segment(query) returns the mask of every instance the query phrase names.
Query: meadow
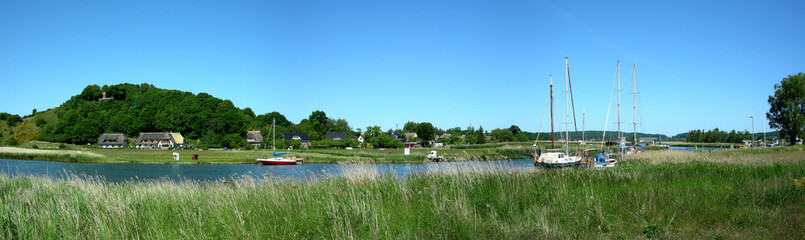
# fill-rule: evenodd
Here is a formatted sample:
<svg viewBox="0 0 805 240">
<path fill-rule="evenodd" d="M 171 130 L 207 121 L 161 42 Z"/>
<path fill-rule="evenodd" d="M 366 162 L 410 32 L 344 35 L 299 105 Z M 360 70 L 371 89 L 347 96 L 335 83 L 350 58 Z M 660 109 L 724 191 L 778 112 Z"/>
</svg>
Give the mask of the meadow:
<svg viewBox="0 0 805 240">
<path fill-rule="evenodd" d="M 627 238 L 802 239 L 805 234 L 805 148 L 796 146 L 776 149 L 711 152 L 652 152 L 634 155 L 622 160 L 616 168 L 547 170 L 534 168 L 505 169 L 485 161 L 458 167 L 433 167 L 423 173 L 400 178 L 382 174 L 371 164 L 344 164 L 344 176 L 329 176 L 325 173 L 316 174 L 304 182 L 267 176 L 261 178 L 239 177 L 208 182 L 190 181 L 152 181 L 108 183 L 102 179 L 74 176 L 64 179 L 0 176 L 0 239 L 120 239 L 207 239 L 302 239 L 317 238 L 406 239 L 422 238 L 481 239 Z"/>
</svg>

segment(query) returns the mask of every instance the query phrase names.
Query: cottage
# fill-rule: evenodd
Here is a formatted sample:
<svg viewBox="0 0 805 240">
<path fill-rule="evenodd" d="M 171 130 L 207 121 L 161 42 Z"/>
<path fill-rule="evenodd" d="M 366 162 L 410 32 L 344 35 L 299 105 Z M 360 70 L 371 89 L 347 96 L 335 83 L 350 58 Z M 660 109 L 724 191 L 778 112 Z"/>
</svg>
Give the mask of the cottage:
<svg viewBox="0 0 805 240">
<path fill-rule="evenodd" d="M 404 141 L 405 140 L 402 135 L 402 134 L 395 132 L 391 132 L 393 133 L 388 133 L 386 134 L 392 137 L 392 139 L 400 141 Z"/>
<path fill-rule="evenodd" d="M 325 139 L 329 139 L 337 141 L 344 140 L 348 139 L 348 135 L 346 133 L 340 132 L 328 132 L 330 133 L 325 133 L 324 138 Z"/>
<path fill-rule="evenodd" d="M 310 146 L 310 144 L 307 133 L 284 133 L 282 134 L 283 140 L 289 140 L 293 141 L 294 140 L 298 140 L 301 142 L 302 146 Z"/>
<path fill-rule="evenodd" d="M 186 142 L 185 141 L 184 137 L 179 133 L 168 133 L 170 134 L 172 139 L 175 144 L 174 148 L 182 148 L 184 147 Z"/>
<path fill-rule="evenodd" d="M 436 139 L 437 141 L 441 139 L 448 139 L 452 137 L 452 135 L 450 134 L 444 133 L 446 134 L 442 134 L 442 135 L 437 137 Z"/>
<path fill-rule="evenodd" d="M 406 133 L 404 134 L 406 138 L 406 139 L 410 140 L 418 137 L 416 133 Z"/>
<path fill-rule="evenodd" d="M 102 134 L 99 138 L 97 144 L 100 148 L 123 148 L 128 146 L 128 139 L 122 134 Z"/>
<path fill-rule="evenodd" d="M 246 135 L 246 139 L 249 144 L 255 147 L 259 147 L 264 138 L 263 137 L 260 131 L 248 131 Z"/>
<path fill-rule="evenodd" d="M 148 133 L 140 133 L 135 142 L 137 148 L 149 148 L 153 149 L 158 148 L 165 148 L 172 147 L 176 148 L 185 146 L 185 141 L 183 137 L 180 133 L 154 132 Z"/>
</svg>

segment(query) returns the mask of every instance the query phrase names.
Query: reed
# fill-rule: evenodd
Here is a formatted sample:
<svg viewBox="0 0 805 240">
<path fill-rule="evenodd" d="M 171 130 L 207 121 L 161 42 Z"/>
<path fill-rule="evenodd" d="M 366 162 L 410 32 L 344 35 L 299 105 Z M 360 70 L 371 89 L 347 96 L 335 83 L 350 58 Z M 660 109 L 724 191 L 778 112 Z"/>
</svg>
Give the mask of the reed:
<svg viewBox="0 0 805 240">
<path fill-rule="evenodd" d="M 400 178 L 380 173 L 375 165 L 344 165 L 336 177 L 327 172 L 312 173 L 303 181 L 266 176 L 259 178 L 243 176 L 211 181 L 176 181 L 164 180 L 109 183 L 100 178 L 67 174 L 62 177 L 11 177 L 0 174 L 0 239 L 75 239 L 79 238 L 124 239 L 284 239 L 293 238 L 427 239 L 444 238 L 467 239 L 554 238 L 695 238 L 750 239 L 755 238 L 802 239 L 805 228 L 805 189 L 801 183 L 805 177 L 805 154 L 801 151 L 745 153 L 755 158 L 732 159 L 743 155 L 736 153 L 679 152 L 642 154 L 623 160 L 617 168 L 595 170 L 575 169 L 553 170 L 507 168 L 503 163 L 480 162 L 434 166 L 421 173 Z M 760 162 L 748 164 L 742 160 Z M 789 157 L 774 161 L 775 157 Z"/>
</svg>

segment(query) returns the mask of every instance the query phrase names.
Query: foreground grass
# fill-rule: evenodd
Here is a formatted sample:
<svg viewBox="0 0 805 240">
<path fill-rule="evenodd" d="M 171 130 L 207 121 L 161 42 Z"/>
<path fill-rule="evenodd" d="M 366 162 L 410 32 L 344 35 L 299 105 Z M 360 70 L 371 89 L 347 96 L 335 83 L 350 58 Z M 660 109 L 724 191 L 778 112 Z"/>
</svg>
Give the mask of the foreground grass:
<svg viewBox="0 0 805 240">
<path fill-rule="evenodd" d="M 486 162 L 460 167 L 435 167 L 422 174 L 400 178 L 379 174 L 374 165 L 345 165 L 344 176 L 315 179 L 303 182 L 273 178 L 253 179 L 247 177 L 210 182 L 179 182 L 161 181 L 112 184 L 96 179 L 75 177 L 65 180 L 42 178 L 11 178 L 0 175 L 0 238 L 45 239 L 59 238 L 146 239 L 203 238 L 252 239 L 323 238 L 360 238 L 364 239 L 433 238 L 482 239 L 520 238 L 711 238 L 720 239 L 749 238 L 802 239 L 805 226 L 805 153 L 797 149 L 773 152 L 719 153 L 693 155 L 685 152 L 648 154 L 623 160 L 618 168 L 597 170 L 571 169 L 566 170 L 504 169 Z M 742 155 L 750 155 L 756 161 L 749 164 L 732 159 Z"/>
</svg>

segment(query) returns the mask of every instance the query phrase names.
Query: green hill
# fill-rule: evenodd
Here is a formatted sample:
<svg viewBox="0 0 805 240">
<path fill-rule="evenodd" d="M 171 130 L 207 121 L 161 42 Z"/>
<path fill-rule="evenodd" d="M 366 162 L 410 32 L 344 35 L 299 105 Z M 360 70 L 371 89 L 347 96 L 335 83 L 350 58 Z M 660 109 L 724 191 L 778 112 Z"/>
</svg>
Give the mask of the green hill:
<svg viewBox="0 0 805 240">
<path fill-rule="evenodd" d="M 231 101 L 216 98 L 206 93 L 195 94 L 176 90 L 159 89 L 149 84 L 134 85 L 129 83 L 108 86 L 89 85 L 79 94 L 72 97 L 60 106 L 52 110 L 36 114 L 26 119 L 25 123 L 33 126 L 39 131 L 38 140 L 79 144 L 94 143 L 102 133 L 122 133 L 131 138 L 135 137 L 141 132 L 181 132 L 186 138 L 199 139 L 206 144 L 219 145 L 224 136 L 233 134 L 242 135 L 255 117 L 250 108 L 242 109 L 235 107 Z M 103 98 L 104 91 L 107 98 Z"/>
</svg>

